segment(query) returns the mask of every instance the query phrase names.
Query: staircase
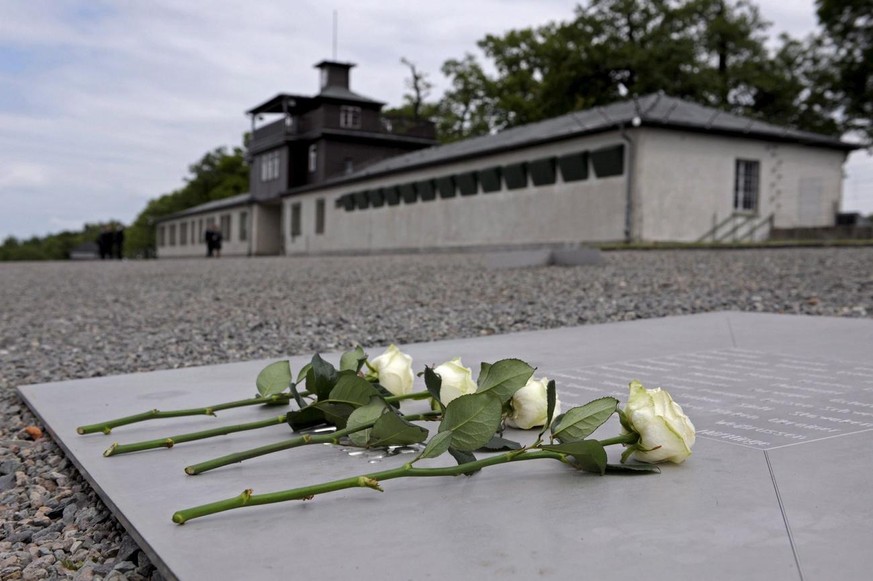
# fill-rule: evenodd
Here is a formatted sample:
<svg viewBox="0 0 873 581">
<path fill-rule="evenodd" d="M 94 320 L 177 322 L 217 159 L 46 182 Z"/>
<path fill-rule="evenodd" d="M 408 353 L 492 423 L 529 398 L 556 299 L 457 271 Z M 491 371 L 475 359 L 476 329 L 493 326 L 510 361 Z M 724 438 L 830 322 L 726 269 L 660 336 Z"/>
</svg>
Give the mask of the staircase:
<svg viewBox="0 0 873 581">
<path fill-rule="evenodd" d="M 717 216 L 713 215 L 713 227 L 700 237 L 696 242 L 728 243 L 733 242 L 754 242 L 768 239 L 774 223 L 774 213 L 762 218 L 757 215 L 737 213 L 731 215 L 717 223 Z"/>
</svg>

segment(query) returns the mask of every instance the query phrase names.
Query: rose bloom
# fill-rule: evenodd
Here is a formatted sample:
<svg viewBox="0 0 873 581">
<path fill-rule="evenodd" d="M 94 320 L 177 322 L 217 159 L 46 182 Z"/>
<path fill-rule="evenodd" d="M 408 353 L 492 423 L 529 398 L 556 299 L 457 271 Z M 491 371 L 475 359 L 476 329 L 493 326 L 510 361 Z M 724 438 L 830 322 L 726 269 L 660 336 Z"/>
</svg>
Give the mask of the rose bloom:
<svg viewBox="0 0 873 581">
<path fill-rule="evenodd" d="M 452 401 L 460 396 L 475 393 L 477 389 L 477 384 L 473 381 L 471 369 L 464 366 L 459 357 L 435 367 L 434 372 L 441 377 L 440 400 L 443 405 L 447 405 Z"/>
<path fill-rule="evenodd" d="M 369 362 L 369 366 L 377 375 L 379 384 L 396 396 L 408 394 L 413 390 L 414 374 L 412 367 L 412 357 L 400 351 L 395 345 L 391 344 L 382 355 Z"/>
<path fill-rule="evenodd" d="M 628 402 L 624 412 L 632 430 L 638 433 L 640 438 L 633 456 L 638 460 L 649 463 L 666 462 L 681 463 L 691 455 L 691 449 L 695 441 L 695 428 L 680 406 L 673 401 L 669 393 L 659 388 L 650 390 L 637 381 L 632 381 L 630 385 L 630 392 Z"/>
<path fill-rule="evenodd" d="M 548 421 L 547 388 L 550 379 L 545 377 L 538 379 L 531 377 L 525 386 L 516 392 L 509 403 L 513 412 L 505 419 L 508 426 L 521 429 L 530 429 L 544 425 Z M 554 416 L 560 414 L 560 402 L 556 397 Z"/>
</svg>

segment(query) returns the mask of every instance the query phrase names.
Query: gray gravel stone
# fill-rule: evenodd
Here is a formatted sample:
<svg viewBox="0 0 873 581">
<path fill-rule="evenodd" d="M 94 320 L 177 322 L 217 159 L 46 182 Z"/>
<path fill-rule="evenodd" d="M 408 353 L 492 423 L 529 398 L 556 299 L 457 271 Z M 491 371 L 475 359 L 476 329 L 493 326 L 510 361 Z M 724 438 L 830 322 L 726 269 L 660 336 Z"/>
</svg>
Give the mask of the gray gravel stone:
<svg viewBox="0 0 873 581">
<path fill-rule="evenodd" d="M 485 271 L 483 254 L 350 257 L 34 263 L 0 263 L 0 439 L 0 579 L 24 577 L 70 579 L 163 579 L 48 436 L 33 441 L 23 428 L 39 423 L 13 392 L 18 385 L 344 349 L 353 346 L 435 340 L 731 309 L 851 317 L 873 317 L 873 247 L 722 251 L 628 251 L 604 253 L 603 266 L 513 268 Z"/>
</svg>

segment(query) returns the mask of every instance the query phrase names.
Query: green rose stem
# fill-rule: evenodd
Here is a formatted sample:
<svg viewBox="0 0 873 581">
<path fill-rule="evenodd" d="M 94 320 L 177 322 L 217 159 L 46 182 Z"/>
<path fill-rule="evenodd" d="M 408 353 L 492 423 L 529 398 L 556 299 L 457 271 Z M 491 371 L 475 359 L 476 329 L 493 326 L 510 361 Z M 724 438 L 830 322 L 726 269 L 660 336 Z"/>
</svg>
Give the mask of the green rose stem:
<svg viewBox="0 0 873 581">
<path fill-rule="evenodd" d="M 227 426 L 206 430 L 128 444 L 122 444 L 114 443 L 102 453 L 106 457 L 160 448 L 171 448 L 176 444 L 214 437 L 244 431 L 258 429 L 278 425 L 287 425 L 287 418 L 285 414 L 265 420 L 242 424 Z"/>
<path fill-rule="evenodd" d="M 547 459 L 557 460 L 571 465 L 568 454 L 534 449 L 520 449 L 497 455 L 484 459 L 449 467 L 417 468 L 410 462 L 396 468 L 315 485 L 306 486 L 288 490 L 256 495 L 249 488 L 236 497 L 177 511 L 172 517 L 174 523 L 183 524 L 189 520 L 233 509 L 296 500 L 310 500 L 316 495 L 351 488 L 361 487 L 381 491 L 380 482 L 396 478 L 456 476 L 474 471 L 490 466 L 521 461 Z M 634 434 L 621 436 L 599 441 L 603 446 L 633 442 L 638 437 Z"/>
<path fill-rule="evenodd" d="M 114 443 L 102 453 L 106 457 L 161 448 L 171 448 L 176 444 L 214 437 L 238 432 L 258 429 L 287 423 L 287 414 L 268 419 L 242 424 L 221 427 L 200 431 L 126 444 Z M 429 392 L 417 392 L 409 394 L 384 398 L 388 403 L 396 403 L 402 400 L 418 400 L 430 397 Z"/>
<path fill-rule="evenodd" d="M 347 428 L 324 434 L 307 434 L 271 444 L 224 456 L 189 466 L 184 469 L 188 475 L 195 475 L 231 464 L 241 462 L 248 459 L 280 451 L 302 446 L 316 444 L 337 444 L 341 438 L 350 434 L 372 428 L 376 420 L 351 428 Z M 439 418 L 443 412 L 432 411 L 420 414 L 403 415 L 407 421 L 430 420 Z"/>
<path fill-rule="evenodd" d="M 245 406 L 267 404 L 284 404 L 289 402 L 292 397 L 288 394 L 276 394 L 268 396 L 260 396 L 199 408 L 160 411 L 155 409 L 146 412 L 98 423 L 77 427 L 77 434 L 87 434 L 101 432 L 107 435 L 111 433 L 112 428 L 154 419 L 204 415 L 215 416 L 215 412 Z M 302 395 L 309 395 L 305 391 Z"/>
</svg>

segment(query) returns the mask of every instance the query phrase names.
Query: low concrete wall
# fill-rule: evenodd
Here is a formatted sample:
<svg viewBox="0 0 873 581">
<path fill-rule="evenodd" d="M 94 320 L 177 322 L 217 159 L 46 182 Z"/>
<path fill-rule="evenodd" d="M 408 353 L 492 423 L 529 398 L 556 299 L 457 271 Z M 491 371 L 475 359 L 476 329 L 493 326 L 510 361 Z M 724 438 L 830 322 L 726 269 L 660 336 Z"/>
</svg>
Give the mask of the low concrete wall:
<svg viewBox="0 0 873 581">
<path fill-rule="evenodd" d="M 775 228 L 771 231 L 770 240 L 852 240 L 873 239 L 873 226 L 862 227 L 854 226 L 831 226 L 833 227 L 805 228 Z"/>
</svg>

